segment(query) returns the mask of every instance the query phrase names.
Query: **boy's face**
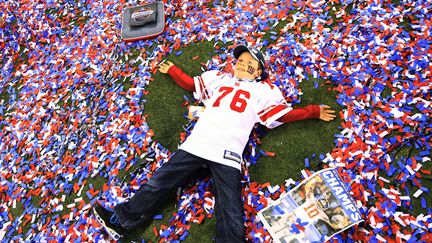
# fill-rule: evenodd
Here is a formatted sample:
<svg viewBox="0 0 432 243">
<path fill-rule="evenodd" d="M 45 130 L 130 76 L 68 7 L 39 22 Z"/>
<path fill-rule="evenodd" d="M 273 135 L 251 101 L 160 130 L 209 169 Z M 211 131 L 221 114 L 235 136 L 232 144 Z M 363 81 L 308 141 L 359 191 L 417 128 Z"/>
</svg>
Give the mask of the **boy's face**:
<svg viewBox="0 0 432 243">
<path fill-rule="evenodd" d="M 249 52 L 245 51 L 238 58 L 236 64 L 234 68 L 234 75 L 236 78 L 243 79 L 254 79 L 258 78 L 261 74 L 262 70 L 260 69 L 258 61 L 255 59 L 253 57 Z"/>
</svg>

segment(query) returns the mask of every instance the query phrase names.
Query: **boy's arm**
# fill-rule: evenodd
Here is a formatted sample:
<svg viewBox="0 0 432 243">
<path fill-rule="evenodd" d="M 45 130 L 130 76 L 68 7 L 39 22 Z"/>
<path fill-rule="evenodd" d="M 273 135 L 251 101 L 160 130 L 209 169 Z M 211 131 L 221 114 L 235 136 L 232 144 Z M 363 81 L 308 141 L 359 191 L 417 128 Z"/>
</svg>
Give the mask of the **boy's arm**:
<svg viewBox="0 0 432 243">
<path fill-rule="evenodd" d="M 167 73 L 168 73 L 173 80 L 181 87 L 187 90 L 194 92 L 195 90 L 194 79 L 185 73 L 179 68 L 176 66 L 174 65 L 169 68 Z"/>
<path fill-rule="evenodd" d="M 284 115 L 280 118 L 277 120 L 280 122 L 286 123 L 291 122 L 308 119 L 317 118 L 318 118 L 325 121 L 330 121 L 334 119 L 335 115 L 334 116 L 335 111 L 328 109 L 331 107 L 327 106 L 313 105 L 308 105 L 308 106 L 301 108 L 297 108 L 292 110 Z"/>
<path fill-rule="evenodd" d="M 162 62 L 159 66 L 159 71 L 162 73 L 169 74 L 172 79 L 181 87 L 187 90 L 194 92 L 195 90 L 194 79 L 185 73 L 179 68 L 169 61 L 162 61 Z"/>
<path fill-rule="evenodd" d="M 319 118 L 320 113 L 320 109 L 318 105 L 308 105 L 308 106 L 301 108 L 296 108 L 287 113 L 277 120 L 280 122 L 286 123 L 291 122 L 308 119 L 315 118 Z"/>
</svg>

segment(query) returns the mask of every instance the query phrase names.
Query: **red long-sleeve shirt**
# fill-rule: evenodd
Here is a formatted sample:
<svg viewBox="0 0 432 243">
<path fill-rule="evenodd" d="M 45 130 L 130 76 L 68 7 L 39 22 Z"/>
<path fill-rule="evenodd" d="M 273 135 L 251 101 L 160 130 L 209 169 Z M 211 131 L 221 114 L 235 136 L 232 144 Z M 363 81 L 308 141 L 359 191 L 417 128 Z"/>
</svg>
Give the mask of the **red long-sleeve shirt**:
<svg viewBox="0 0 432 243">
<path fill-rule="evenodd" d="M 169 68 L 168 73 L 173 80 L 181 87 L 185 89 L 193 92 L 195 91 L 195 87 L 193 78 L 188 75 L 181 70 L 181 69 L 174 65 Z"/>
<path fill-rule="evenodd" d="M 309 105 L 302 108 L 296 108 L 287 113 L 278 119 L 279 122 L 287 123 L 302 120 L 314 118 L 320 118 L 320 109 L 319 105 Z M 182 71 L 181 69 L 174 65 L 168 71 L 168 73 L 173 80 L 181 87 L 187 90 L 194 92 L 195 90 L 194 79 Z"/>
</svg>

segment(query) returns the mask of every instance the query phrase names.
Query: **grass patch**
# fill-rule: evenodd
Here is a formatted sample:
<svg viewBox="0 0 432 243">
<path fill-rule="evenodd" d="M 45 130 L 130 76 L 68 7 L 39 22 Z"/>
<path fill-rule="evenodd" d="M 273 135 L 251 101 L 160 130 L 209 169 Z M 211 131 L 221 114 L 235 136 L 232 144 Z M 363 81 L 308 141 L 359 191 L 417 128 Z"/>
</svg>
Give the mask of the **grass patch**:
<svg viewBox="0 0 432 243">
<path fill-rule="evenodd" d="M 149 93 L 146 98 L 144 113 L 148 115 L 147 121 L 150 127 L 154 130 L 155 134 L 154 139 L 162 144 L 163 146 L 171 151 L 176 150 L 179 143 L 179 134 L 187 123 L 184 115 L 188 110 L 180 105 L 185 101 L 184 96 L 192 97 L 191 92 L 184 90 L 171 80 L 170 76 L 157 72 L 154 77 L 154 81 L 145 88 Z M 177 56 L 173 55 L 166 58 L 175 64 L 191 77 L 200 75 L 203 71 L 201 69 L 203 63 L 210 59 L 216 49 L 213 42 L 201 42 L 197 43 L 193 43 L 181 49 L 183 55 Z"/>
<path fill-rule="evenodd" d="M 251 179 L 260 183 L 269 182 L 273 184 L 282 184 L 287 178 L 292 178 L 296 180 L 300 179 L 300 171 L 305 168 L 304 158 L 308 158 L 311 166 L 310 170 L 317 170 L 321 169 L 319 155 L 330 152 L 333 147 L 334 133 L 337 133 L 341 120 L 337 117 L 333 122 L 326 122 L 316 119 L 295 122 L 281 125 L 281 126 L 271 130 L 263 137 L 260 149 L 267 151 L 276 152 L 276 157 L 268 157 L 262 156 L 257 164 L 250 169 Z M 299 88 L 302 89 L 303 94 L 301 103 L 298 107 L 302 107 L 311 104 L 325 104 L 330 106 L 338 112 L 339 107 L 336 102 L 336 95 L 335 91 L 329 91 L 324 87 L 320 86 L 315 88 L 315 80 L 311 79 L 299 84 Z M 318 80 L 319 84 L 322 84 L 324 80 Z"/>
</svg>

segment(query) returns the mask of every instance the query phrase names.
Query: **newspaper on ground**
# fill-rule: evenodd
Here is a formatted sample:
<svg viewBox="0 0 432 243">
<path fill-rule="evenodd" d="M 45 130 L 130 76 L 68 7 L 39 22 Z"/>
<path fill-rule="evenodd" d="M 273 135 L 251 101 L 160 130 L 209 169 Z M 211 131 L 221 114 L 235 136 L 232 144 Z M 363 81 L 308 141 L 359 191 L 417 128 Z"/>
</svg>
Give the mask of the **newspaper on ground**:
<svg viewBox="0 0 432 243">
<path fill-rule="evenodd" d="M 336 169 L 328 168 L 317 172 L 307 178 L 294 188 L 282 196 L 277 200 L 272 202 L 257 214 L 272 237 L 275 242 L 285 243 L 306 242 L 324 242 L 330 239 L 335 235 L 363 221 L 360 213 Z"/>
</svg>

